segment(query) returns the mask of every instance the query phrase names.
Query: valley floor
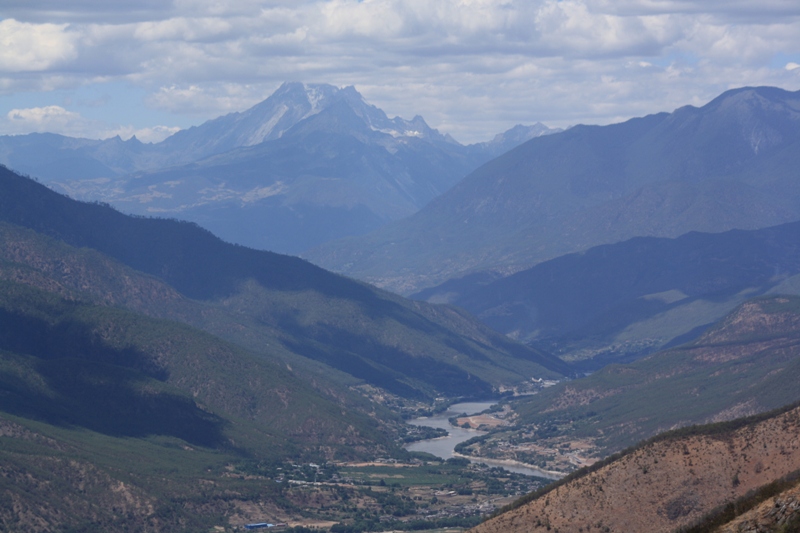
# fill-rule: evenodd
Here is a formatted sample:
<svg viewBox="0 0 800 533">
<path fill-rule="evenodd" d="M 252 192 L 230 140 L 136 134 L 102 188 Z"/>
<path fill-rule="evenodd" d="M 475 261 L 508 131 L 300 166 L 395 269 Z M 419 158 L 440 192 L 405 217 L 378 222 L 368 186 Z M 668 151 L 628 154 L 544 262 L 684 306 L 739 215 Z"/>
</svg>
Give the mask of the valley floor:
<svg viewBox="0 0 800 533">
<path fill-rule="evenodd" d="M 232 516 L 229 524 L 269 521 L 286 523 L 291 526 L 332 528 L 335 532 L 366 531 L 439 530 L 447 527 L 449 531 L 476 525 L 495 510 L 510 503 L 520 496 L 547 484 L 547 480 L 511 473 L 498 468 L 472 464 L 465 460 L 427 461 L 417 459 L 405 464 L 389 460 L 372 463 L 355 463 L 287 465 L 258 474 L 240 470 L 231 475 L 252 479 L 258 478 L 281 483 L 283 497 L 292 504 L 282 511 L 259 515 L 258 507 L 250 507 L 248 515 Z"/>
</svg>

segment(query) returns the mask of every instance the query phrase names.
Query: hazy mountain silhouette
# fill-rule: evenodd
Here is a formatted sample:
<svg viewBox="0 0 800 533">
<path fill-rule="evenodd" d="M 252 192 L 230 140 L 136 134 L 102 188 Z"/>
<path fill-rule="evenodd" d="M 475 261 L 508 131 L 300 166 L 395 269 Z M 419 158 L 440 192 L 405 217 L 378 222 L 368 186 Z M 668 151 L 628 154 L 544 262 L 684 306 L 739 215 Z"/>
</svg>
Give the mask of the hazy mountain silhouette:
<svg viewBox="0 0 800 533">
<path fill-rule="evenodd" d="M 273 251 L 296 253 L 336 238 L 367 233 L 393 220 L 413 214 L 482 163 L 532 137 L 554 132 L 543 125 L 517 126 L 488 142 L 465 146 L 429 127 L 419 115 L 409 120 L 387 117 L 383 111 L 367 103 L 353 87 L 340 88 L 324 84 L 286 83 L 264 101 L 243 112 L 232 113 L 179 132 L 156 144 L 142 144 L 135 139 L 95 141 L 51 135 L 0 137 L 0 163 L 46 181 L 50 186 L 77 199 L 107 201 L 124 211 L 144 215 L 172 216 L 197 222 L 228 241 Z"/>
<path fill-rule="evenodd" d="M 795 292 L 787 280 L 800 273 L 800 221 L 758 230 L 733 230 L 717 234 L 693 232 L 674 239 L 639 237 L 620 243 L 595 247 L 584 252 L 565 255 L 501 279 L 472 275 L 419 292 L 413 297 L 434 302 L 449 302 L 466 309 L 497 330 L 524 340 L 551 343 L 563 352 L 591 347 L 603 351 L 603 364 L 615 356 L 608 348 L 614 344 L 617 357 L 630 357 L 653 351 L 677 340 L 688 340 L 687 335 L 700 333 L 699 328 L 721 318 L 746 298 L 782 287 L 783 292 Z"/>
<path fill-rule="evenodd" d="M 475 271 L 494 270 L 506 274 L 564 254 L 637 236 L 675 237 L 690 231 L 719 231 L 765 227 L 800 219 L 800 93 L 762 87 L 730 90 L 701 108 L 686 107 L 609 126 L 577 126 L 563 132 L 533 139 L 479 168 L 415 215 L 367 235 L 325 245 L 304 254 L 318 264 L 407 294 Z"/>
</svg>

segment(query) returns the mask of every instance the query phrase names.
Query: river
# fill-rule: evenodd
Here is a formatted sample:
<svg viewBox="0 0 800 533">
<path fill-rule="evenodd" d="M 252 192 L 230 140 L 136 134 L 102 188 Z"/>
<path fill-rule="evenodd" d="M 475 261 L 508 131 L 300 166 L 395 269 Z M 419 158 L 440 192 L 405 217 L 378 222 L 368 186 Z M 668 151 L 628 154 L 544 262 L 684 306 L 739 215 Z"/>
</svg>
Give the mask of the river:
<svg viewBox="0 0 800 533">
<path fill-rule="evenodd" d="M 451 405 L 446 411 L 431 417 L 423 417 L 411 420 L 407 423 L 414 425 L 446 429 L 448 436 L 414 442 L 404 446 L 410 451 L 426 452 L 441 458 L 446 459 L 454 457 L 454 449 L 456 445 L 477 436 L 485 435 L 487 432 L 451 426 L 449 418 L 465 413 L 469 415 L 480 413 L 497 403 L 491 400 L 484 402 L 468 402 Z M 511 472 L 557 480 L 561 476 L 555 473 L 519 464 L 509 461 L 480 458 L 469 458 L 472 462 L 500 467 Z"/>
</svg>

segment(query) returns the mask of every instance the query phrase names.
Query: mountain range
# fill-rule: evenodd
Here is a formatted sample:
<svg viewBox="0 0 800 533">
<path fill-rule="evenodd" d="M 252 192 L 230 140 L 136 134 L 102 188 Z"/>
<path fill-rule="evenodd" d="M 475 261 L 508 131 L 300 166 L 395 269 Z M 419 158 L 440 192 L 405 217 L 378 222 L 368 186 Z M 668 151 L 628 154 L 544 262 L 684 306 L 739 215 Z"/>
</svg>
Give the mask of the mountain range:
<svg viewBox="0 0 800 533">
<path fill-rule="evenodd" d="M 296 508 L 281 495 L 284 487 L 261 473 L 295 462 L 408 456 L 399 446 L 408 429 L 400 417 L 404 407 L 429 409 L 435 398 L 482 397 L 522 383 L 530 376 L 560 377 L 572 368 L 556 357 L 509 340 L 455 308 L 411 301 L 323 270 L 300 259 L 225 243 L 193 223 L 123 215 L 107 205 L 74 201 L 5 168 L 0 168 L 0 497 L 15 504 L 0 507 L 0 528 L 11 531 L 112 530 L 154 531 L 203 530 L 237 516 L 260 516 L 263 505 L 282 513 Z"/>
<path fill-rule="evenodd" d="M 267 99 L 246 111 L 230 114 L 176 133 L 157 144 L 144 144 L 133 138 L 125 142 L 118 138 L 101 141 L 68 138 L 50 134 L 0 137 L 0 163 L 38 178 L 55 189 L 79 199 L 106 202 L 132 214 L 167 216 L 197 222 L 229 242 L 285 253 L 296 253 L 333 239 L 366 233 L 413 213 L 453 185 L 477 166 L 530 138 L 556 131 L 539 124 L 530 127 L 518 126 L 483 143 L 465 146 L 429 127 L 419 115 L 410 121 L 396 117 L 390 120 L 382 110 L 367 103 L 354 88 L 286 83 Z"/>
<path fill-rule="evenodd" d="M 746 299 L 769 292 L 796 294 L 798 289 L 796 276 L 800 273 L 800 223 L 794 222 L 757 230 L 732 230 L 720 233 L 692 232 L 674 239 L 650 237 L 638 237 L 619 243 L 600 246 L 547 261 L 509 276 L 496 279 L 487 273 L 470 275 L 417 293 L 412 297 L 432 302 L 447 302 L 462 307 L 496 330 L 529 343 L 552 347 L 563 359 L 583 360 L 583 367 L 596 369 L 610 362 L 628 361 L 666 346 L 686 342 L 700 335 L 703 329 L 726 315 Z"/>
<path fill-rule="evenodd" d="M 720 520 L 731 509 L 743 525 L 772 493 L 794 498 L 800 463 L 797 439 L 800 363 L 800 206 L 797 185 L 800 95 L 767 87 L 728 91 L 701 109 L 690 107 L 609 126 L 579 126 L 560 132 L 519 126 L 483 144 L 465 147 L 431 129 L 420 119 L 390 119 L 351 88 L 286 84 L 264 103 L 145 146 L 136 140 L 87 141 L 42 134 L 0 139 L 1 156 L 47 170 L 74 194 L 111 194 L 104 199 L 146 206 L 129 216 L 100 201 L 81 202 L 0 166 L 0 501 L 0 530 L 73 530 L 195 531 L 280 509 L 304 509 L 310 488 L 322 509 L 335 497 L 357 517 L 363 511 L 344 486 L 298 485 L 298 502 L 289 502 L 278 472 L 303 462 L 411 457 L 399 445 L 411 432 L 403 420 L 459 399 L 496 397 L 501 391 L 542 389 L 494 408 L 497 422 L 483 435 L 457 445 L 457 453 L 567 470 L 598 461 L 515 504 L 477 531 L 667 531 Z M 417 213 L 364 237 L 328 242 L 307 255 L 409 294 L 421 288 L 413 301 L 294 257 L 225 242 L 195 222 L 149 217 L 161 212 L 229 225 L 230 232 L 308 247 L 402 214 Z M 411 502 L 399 485 L 368 492 Z M 447 191 L 461 171 L 498 155 Z M 782 525 L 798 523 L 787 506 Z"/>
<path fill-rule="evenodd" d="M 800 165 L 800 93 L 765 87 L 730 90 L 700 108 L 687 106 L 670 113 L 661 113 L 606 126 L 576 126 L 556 134 L 532 139 L 482 166 L 412 216 L 390 224 L 368 235 L 329 243 L 303 254 L 319 265 L 407 295 L 454 278 L 487 271 L 492 275 L 507 275 L 564 254 L 640 236 L 676 237 L 691 231 L 719 232 L 731 229 L 757 229 L 800 219 L 797 171 Z"/>
<path fill-rule="evenodd" d="M 164 301 L 165 290 L 151 292 L 151 302 L 136 294 L 137 309 L 160 317 L 183 320 L 268 355 L 277 346 L 306 360 L 315 360 L 403 397 L 433 397 L 440 394 L 460 396 L 491 393 L 492 388 L 524 380 L 523 374 L 563 375 L 570 372 L 570 366 L 554 356 L 518 344 L 480 324 L 461 311 L 407 300 L 325 271 L 300 259 L 229 244 L 191 223 L 126 216 L 106 206 L 76 202 L 6 169 L 0 169 L 0 219 L 76 247 L 92 248 L 126 266 L 159 279 L 189 301 Z M 83 282 L 88 290 L 103 293 L 99 280 Z M 30 254 L 12 259 L 23 264 L 36 256 Z M 191 302 L 204 303 L 187 309 Z M 50 247 L 50 253 L 64 253 Z"/>
</svg>

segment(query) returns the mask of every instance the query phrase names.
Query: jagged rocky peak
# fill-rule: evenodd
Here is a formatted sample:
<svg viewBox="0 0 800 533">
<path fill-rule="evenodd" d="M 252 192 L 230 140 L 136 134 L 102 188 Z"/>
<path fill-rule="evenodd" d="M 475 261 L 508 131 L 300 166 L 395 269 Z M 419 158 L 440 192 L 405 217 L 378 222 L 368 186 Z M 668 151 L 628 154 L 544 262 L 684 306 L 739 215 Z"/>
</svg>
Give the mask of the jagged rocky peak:
<svg viewBox="0 0 800 533">
<path fill-rule="evenodd" d="M 332 100 L 345 102 L 353 111 L 373 131 L 390 135 L 395 138 L 408 137 L 414 137 L 446 142 L 446 137 L 437 130 L 429 126 L 421 116 L 417 115 L 409 121 L 397 116 L 390 119 L 383 110 L 367 102 L 354 86 L 348 86 L 338 90 Z"/>
<path fill-rule="evenodd" d="M 328 107 L 340 91 L 337 87 L 325 84 L 305 84 L 297 82 L 288 82 L 283 84 L 267 99 L 244 111 L 229 114 L 177 133 L 163 142 L 162 148 L 187 150 L 185 149 L 201 150 L 204 155 L 223 152 L 238 147 L 251 146 L 282 137 L 285 132 L 301 121 Z"/>
<path fill-rule="evenodd" d="M 227 131 L 220 134 L 230 136 L 234 146 L 252 146 L 266 141 L 280 138 L 288 130 L 302 121 L 330 108 L 334 105 L 345 105 L 372 131 L 387 134 L 393 137 L 420 137 L 432 140 L 446 140 L 439 132 L 429 127 L 419 115 L 410 121 L 397 117 L 391 119 L 380 109 L 366 102 L 363 96 L 352 85 L 341 88 L 328 84 L 307 84 L 299 82 L 285 82 L 268 98 L 249 109 L 239 113 L 234 113 L 209 122 Z"/>
<path fill-rule="evenodd" d="M 298 102 L 308 103 L 312 109 L 318 109 L 322 107 L 341 90 L 337 87 L 329 84 L 307 84 L 300 82 L 285 82 L 266 100 L 275 99 L 293 99 Z"/>
<path fill-rule="evenodd" d="M 340 90 L 332 85 L 322 84 L 307 85 L 299 82 L 285 82 L 272 95 L 265 100 L 240 114 L 242 120 L 236 121 L 243 125 L 249 125 L 247 137 L 240 142 L 244 146 L 250 146 L 281 137 L 284 132 L 302 120 L 317 113 L 328 105 Z"/>
<path fill-rule="evenodd" d="M 295 106 L 304 110 L 305 112 L 302 118 L 306 118 L 318 112 L 328 106 L 341 91 L 338 87 L 328 84 L 306 84 L 299 82 L 285 82 L 267 99 L 253 107 L 252 110 L 265 110 L 276 107 L 285 106 Z"/>
</svg>

